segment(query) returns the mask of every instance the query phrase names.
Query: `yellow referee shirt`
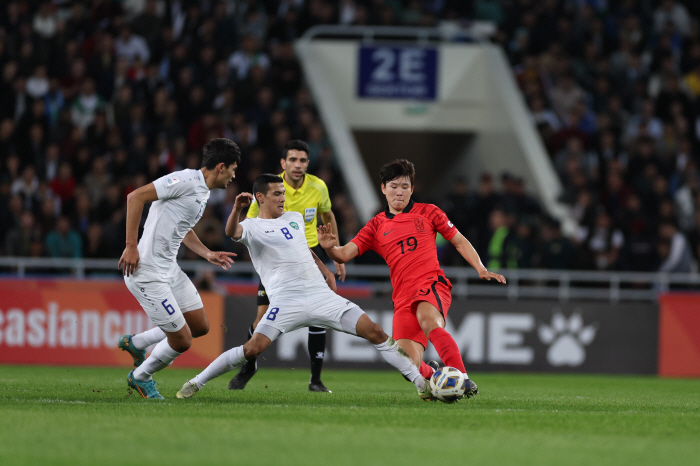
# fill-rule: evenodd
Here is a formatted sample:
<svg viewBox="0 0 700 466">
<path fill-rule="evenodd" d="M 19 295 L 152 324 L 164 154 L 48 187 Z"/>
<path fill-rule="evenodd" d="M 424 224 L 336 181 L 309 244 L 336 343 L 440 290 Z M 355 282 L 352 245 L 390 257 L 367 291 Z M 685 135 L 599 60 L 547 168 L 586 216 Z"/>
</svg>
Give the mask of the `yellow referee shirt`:
<svg viewBox="0 0 700 466">
<path fill-rule="evenodd" d="M 331 211 L 331 202 L 329 196 L 327 187 L 324 181 L 317 177 L 309 174 L 305 174 L 304 181 L 297 191 L 288 184 L 283 173 L 280 176 L 282 177 L 285 189 L 285 201 L 284 210 L 298 212 L 304 217 L 305 223 L 305 233 L 309 248 L 318 246 L 317 223 L 317 215 L 319 212 L 324 213 Z M 247 213 L 247 218 L 253 218 L 258 216 L 259 212 L 259 206 L 255 200 L 251 205 Z"/>
</svg>

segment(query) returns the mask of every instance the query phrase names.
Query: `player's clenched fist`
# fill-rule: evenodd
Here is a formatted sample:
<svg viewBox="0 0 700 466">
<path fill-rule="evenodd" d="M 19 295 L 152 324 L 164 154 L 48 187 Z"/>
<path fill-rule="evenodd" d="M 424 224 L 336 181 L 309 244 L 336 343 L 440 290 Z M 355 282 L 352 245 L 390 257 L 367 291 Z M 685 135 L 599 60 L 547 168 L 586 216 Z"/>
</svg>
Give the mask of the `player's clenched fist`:
<svg viewBox="0 0 700 466">
<path fill-rule="evenodd" d="M 239 211 L 248 206 L 254 199 L 253 195 L 250 193 L 244 192 L 236 196 L 234 203 L 234 209 L 239 210 Z"/>
</svg>

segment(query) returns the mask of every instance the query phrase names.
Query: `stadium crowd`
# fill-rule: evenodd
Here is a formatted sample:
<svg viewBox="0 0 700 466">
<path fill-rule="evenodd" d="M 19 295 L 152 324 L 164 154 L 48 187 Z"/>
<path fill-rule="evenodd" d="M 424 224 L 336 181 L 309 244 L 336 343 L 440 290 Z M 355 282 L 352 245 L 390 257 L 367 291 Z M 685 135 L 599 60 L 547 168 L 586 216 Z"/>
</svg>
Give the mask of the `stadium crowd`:
<svg viewBox="0 0 700 466">
<path fill-rule="evenodd" d="M 315 24 L 403 25 L 436 26 L 442 21 L 488 20 L 498 25 L 493 40 L 502 46 L 565 188 L 561 201 L 570 204 L 581 229 L 567 238 L 556 221 L 547 217 L 519 179 L 509 174 L 482 174 L 477 187 L 456 179 L 448 198 L 437 201 L 457 226 L 470 238 L 490 268 L 563 268 L 690 271 L 700 252 L 700 193 L 698 149 L 700 145 L 700 2 L 629 0 L 340 0 L 195 1 L 133 0 L 6 2 L 0 11 L 0 249 L 5 256 L 118 258 L 125 242 L 125 201 L 127 193 L 177 168 L 199 168 L 201 146 L 212 137 L 229 137 L 242 147 L 243 162 L 227 191 L 214 192 L 196 231 L 208 247 L 245 252 L 223 236 L 223 223 L 238 192 L 250 189 L 257 174 L 278 171 L 281 148 L 288 139 L 299 138 L 310 143 L 310 172 L 322 178 L 328 186 L 344 244 L 361 228 L 309 92 L 291 42 Z M 447 244 L 440 250 L 447 265 L 464 263 Z"/>
</svg>

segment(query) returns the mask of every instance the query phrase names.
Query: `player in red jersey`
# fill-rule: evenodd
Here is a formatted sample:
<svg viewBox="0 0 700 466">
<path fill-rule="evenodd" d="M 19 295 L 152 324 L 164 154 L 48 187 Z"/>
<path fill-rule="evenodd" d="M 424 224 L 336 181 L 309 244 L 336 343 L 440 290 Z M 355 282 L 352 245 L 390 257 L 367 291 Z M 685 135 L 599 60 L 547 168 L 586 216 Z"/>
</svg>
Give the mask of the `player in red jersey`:
<svg viewBox="0 0 700 466">
<path fill-rule="evenodd" d="M 415 171 L 413 164 L 402 158 L 383 166 L 380 173 L 382 191 L 386 197 L 388 205 L 384 212 L 377 215 L 364 226 L 354 239 L 344 246 L 337 246 L 329 225 L 319 226 L 319 242 L 333 260 L 339 263 L 345 263 L 369 250 L 375 250 L 389 265 L 393 290 L 392 299 L 394 306 L 393 337 L 420 368 L 421 375 L 429 379 L 435 369 L 421 361 L 429 340 L 433 344 L 444 364 L 466 372 L 457 344 L 445 328 L 445 318 L 451 303 L 451 284 L 440 267 L 437 257 L 436 236 L 438 232 L 455 246 L 460 254 L 477 270 L 481 279 L 492 280 L 505 284 L 506 280 L 502 275 L 490 272 L 486 269 L 472 245 L 453 225 L 442 210 L 431 204 L 414 203 L 411 199 L 414 187 Z M 475 383 L 468 381 L 467 397 L 479 392 Z"/>
</svg>

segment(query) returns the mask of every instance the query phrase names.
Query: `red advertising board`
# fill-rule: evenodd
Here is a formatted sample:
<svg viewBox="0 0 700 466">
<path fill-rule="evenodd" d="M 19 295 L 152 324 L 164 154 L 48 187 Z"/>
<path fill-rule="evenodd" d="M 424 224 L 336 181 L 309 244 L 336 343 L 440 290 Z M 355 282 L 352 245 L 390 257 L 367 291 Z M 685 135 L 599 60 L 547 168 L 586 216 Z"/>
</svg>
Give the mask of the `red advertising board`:
<svg viewBox="0 0 700 466">
<path fill-rule="evenodd" d="M 670 293 L 660 297 L 659 350 L 659 375 L 665 376 L 700 377 L 700 294 L 682 293 Z"/>
<path fill-rule="evenodd" d="M 134 334 L 154 326 L 121 280 L 99 281 L 55 280 L 1 280 L 0 285 L 0 363 L 113 366 L 128 366 L 131 362 L 130 356 L 117 348 L 118 338 L 124 334 Z M 202 293 L 202 298 L 210 323 L 210 334 L 194 340 L 191 349 L 176 360 L 174 366 L 197 368 L 205 367 L 223 351 L 223 297 L 212 293 Z"/>
</svg>

